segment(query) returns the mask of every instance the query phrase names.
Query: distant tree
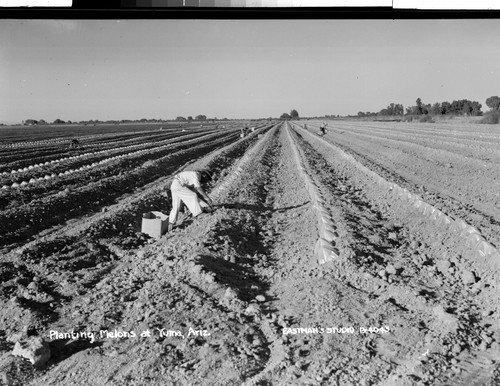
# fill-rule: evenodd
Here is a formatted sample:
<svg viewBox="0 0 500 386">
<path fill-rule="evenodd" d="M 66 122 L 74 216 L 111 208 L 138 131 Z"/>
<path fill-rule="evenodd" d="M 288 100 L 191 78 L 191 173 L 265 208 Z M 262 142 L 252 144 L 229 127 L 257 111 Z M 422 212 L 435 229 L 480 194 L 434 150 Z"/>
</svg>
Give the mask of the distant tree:
<svg viewBox="0 0 500 386">
<path fill-rule="evenodd" d="M 290 113 L 291 119 L 297 120 L 299 119 L 299 115 L 297 111 L 298 110 L 292 109 Z"/>
<path fill-rule="evenodd" d="M 391 115 L 389 116 L 396 115 L 403 115 L 404 113 L 404 109 L 403 105 L 399 104 L 392 103 L 386 108 L 381 110 L 378 114 L 383 116 L 386 115 Z M 371 115 L 368 111 L 365 115 Z"/>
<path fill-rule="evenodd" d="M 62 124 L 66 123 L 64 121 L 60 119 L 57 119 L 52 123 L 57 124 Z"/>
<path fill-rule="evenodd" d="M 42 125 L 46 124 L 46 121 L 42 119 L 41 119 L 39 120 L 38 120 L 37 124 Z"/>
<path fill-rule="evenodd" d="M 471 105 L 470 103 L 471 109 L 471 114 L 469 115 L 476 116 L 481 116 L 482 114 L 481 108 L 482 106 L 479 102 L 475 101 L 472 101 Z"/>
<path fill-rule="evenodd" d="M 37 121 L 32 119 L 28 119 L 24 121 L 24 125 L 35 125 L 39 122 Z"/>
<path fill-rule="evenodd" d="M 289 114 L 285 113 L 283 113 L 280 117 L 280 119 L 291 119 L 291 116 Z"/>
<path fill-rule="evenodd" d="M 416 108 L 415 112 L 418 116 L 419 115 L 423 114 L 422 103 L 420 98 L 417 98 L 416 103 Z"/>
<path fill-rule="evenodd" d="M 444 114 L 449 114 L 451 111 L 451 104 L 449 102 L 445 101 L 441 103 L 441 114 L 446 115 Z"/>
<path fill-rule="evenodd" d="M 358 111 L 357 115 L 360 117 L 364 117 L 366 114 L 365 113 L 360 111 L 359 113 Z"/>
<path fill-rule="evenodd" d="M 207 119 L 206 115 L 197 115 L 195 118 L 195 120 L 199 120 L 200 121 L 205 120 Z"/>
<path fill-rule="evenodd" d="M 486 105 L 492 110 L 499 110 L 500 108 L 500 98 L 497 96 L 492 96 L 487 99 L 486 100 Z"/>
<path fill-rule="evenodd" d="M 186 121 L 186 118 L 182 117 L 183 116 L 178 116 L 176 119 L 176 121 Z"/>
<path fill-rule="evenodd" d="M 441 104 L 438 102 L 436 102 L 430 107 L 429 112 L 430 114 L 435 115 L 440 115 L 441 113 Z"/>
<path fill-rule="evenodd" d="M 396 104 L 394 107 L 394 115 L 404 115 L 404 106 L 401 104 Z"/>
<path fill-rule="evenodd" d="M 192 121 L 193 119 L 193 117 L 192 116 L 188 116 L 187 120 L 188 118 L 188 121 Z"/>
<path fill-rule="evenodd" d="M 481 106 L 477 101 L 472 101 L 464 99 L 462 100 L 456 100 L 452 101 L 450 108 L 450 114 L 468 115 L 477 116 L 482 115 Z"/>
</svg>

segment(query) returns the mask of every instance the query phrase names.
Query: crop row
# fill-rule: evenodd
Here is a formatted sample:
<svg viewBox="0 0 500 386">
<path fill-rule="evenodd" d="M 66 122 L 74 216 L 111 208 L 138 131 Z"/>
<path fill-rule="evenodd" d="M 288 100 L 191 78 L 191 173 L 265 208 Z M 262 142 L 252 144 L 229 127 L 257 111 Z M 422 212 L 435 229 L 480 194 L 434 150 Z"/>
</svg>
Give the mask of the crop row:
<svg viewBox="0 0 500 386">
<path fill-rule="evenodd" d="M 210 192 L 210 197 L 215 201 L 220 201 L 221 196 L 229 189 L 240 176 L 240 174 L 244 168 L 251 164 L 253 158 L 266 146 L 267 146 L 270 139 L 275 134 L 278 129 L 279 125 L 274 125 L 268 132 L 261 137 L 255 145 L 242 156 L 233 168 L 230 173 L 228 177 L 224 179 L 221 183 Z"/>
<path fill-rule="evenodd" d="M 335 135 L 358 135 L 367 134 L 384 139 L 386 138 L 419 144 L 425 147 L 440 150 L 447 150 L 451 152 L 476 158 L 483 158 L 483 154 L 494 154 L 498 157 L 500 154 L 498 150 L 498 145 L 500 145 L 500 132 L 489 129 L 483 125 L 479 125 L 474 131 L 471 127 L 449 126 L 439 124 L 423 129 L 419 128 L 417 124 L 397 123 L 387 123 L 383 126 L 364 122 L 357 123 L 340 121 L 334 121 L 329 123 L 328 129 L 335 131 Z M 320 123 L 312 122 L 308 125 L 318 126 Z M 440 125 L 444 128 L 439 129 Z"/>
<path fill-rule="evenodd" d="M 500 204 L 500 181 L 498 177 L 499 164 L 494 162 L 461 159 L 459 155 L 455 156 L 445 152 L 438 153 L 433 149 L 419 148 L 415 147 L 409 151 L 410 144 L 404 145 L 400 142 L 392 142 L 388 140 L 355 137 L 346 130 L 342 133 L 336 131 L 329 131 L 323 138 L 357 157 L 362 162 L 371 168 L 375 167 L 385 175 L 396 176 L 409 189 L 415 190 L 428 191 L 426 198 L 434 202 L 438 200 L 442 201 L 445 210 L 467 219 L 478 226 L 490 216 L 497 218 L 500 214 L 499 210 Z M 495 223 L 488 220 L 490 225 Z M 315 132 L 316 128 L 309 131 Z"/>
<path fill-rule="evenodd" d="M 295 163 L 299 173 L 304 181 L 304 183 L 313 204 L 313 208 L 315 209 L 318 222 L 318 229 L 319 237 L 315 245 L 314 252 L 319 264 L 324 264 L 339 259 L 339 251 L 336 247 L 336 243 L 338 236 L 336 230 L 337 228 L 331 215 L 325 207 L 325 201 L 318 187 L 308 174 L 307 169 L 299 151 L 296 141 L 291 134 L 291 124 L 286 129 L 294 156 Z"/>
<path fill-rule="evenodd" d="M 84 140 L 90 140 L 94 138 L 111 138 L 115 136 L 122 136 L 158 132 L 160 127 L 164 130 L 179 128 L 178 124 L 136 125 L 129 125 L 115 124 L 113 125 L 102 125 L 94 126 L 74 125 L 70 126 L 66 125 L 56 126 L 50 126 L 52 125 L 32 127 L 27 126 L 23 127 L 0 128 L 0 136 L 5 143 L 0 145 L 3 148 L 20 147 L 50 143 L 58 143 L 76 138 Z M 39 140 L 32 140 L 35 138 L 43 138 Z"/>
<path fill-rule="evenodd" d="M 64 145 L 56 145 L 42 146 L 42 145 L 7 151 L 2 151 L 0 158 L 1 163 L 9 165 L 11 169 L 22 168 L 35 162 L 48 161 L 59 158 L 63 155 L 72 154 L 78 154 L 83 152 L 103 150 L 115 147 L 118 145 L 123 146 L 149 141 L 151 142 L 175 137 L 181 135 L 188 134 L 178 130 L 169 130 L 171 131 L 149 133 L 142 135 L 131 134 L 126 136 L 121 135 L 112 139 L 104 140 L 101 138 L 96 138 L 91 141 L 81 141 L 79 147 L 71 149 L 68 146 L 70 142 Z M 198 131 L 193 130 L 189 133 L 194 133 Z M 6 165 L 2 168 L 5 172 Z"/>
<path fill-rule="evenodd" d="M 101 150 L 99 151 L 87 152 L 62 158 L 54 159 L 47 161 L 26 166 L 17 170 L 13 169 L 9 172 L 5 170 L 2 174 L 2 178 L 1 183 L 5 185 L 10 182 L 11 185 L 16 182 L 20 185 L 17 179 L 22 178 L 26 179 L 43 167 L 42 172 L 52 174 L 49 166 L 56 166 L 62 163 L 66 163 L 65 167 L 79 168 L 89 166 L 87 165 L 81 165 L 84 162 L 88 162 L 97 163 L 100 158 L 107 156 L 113 155 L 117 156 L 138 153 L 136 151 L 152 149 L 155 150 L 160 149 L 175 142 L 198 137 L 203 134 L 188 134 L 186 135 L 177 135 L 171 138 L 164 139 L 160 141 L 151 141 Z M 76 163 L 80 160 L 80 167 Z M 205 132 L 204 134 L 211 134 L 211 132 Z M 78 166 L 72 167 L 73 163 Z M 135 150 L 134 153 L 129 152 Z"/>
<path fill-rule="evenodd" d="M 51 303 L 43 303 L 43 313 L 54 315 L 49 320 L 40 318 L 35 307 L 23 307 L 24 315 L 37 319 L 37 332 L 55 323 L 65 323 L 69 320 L 92 329 L 92 321 L 81 314 L 75 312 L 74 304 L 81 302 L 82 295 L 89 299 L 95 294 L 101 300 L 101 291 L 107 289 L 108 278 L 115 274 L 111 270 L 128 258 L 121 253 L 120 247 L 127 245 L 129 251 L 135 249 L 127 241 L 132 238 L 143 243 L 146 239 L 143 235 L 126 232 L 133 237 L 125 237 L 120 233 L 120 237 L 109 239 L 108 227 L 115 229 L 122 226 L 127 227 L 131 221 L 141 210 L 142 205 L 150 206 L 140 198 L 148 196 L 161 184 L 161 179 L 145 191 L 123 199 L 108 212 L 99 213 L 92 217 L 92 227 L 85 228 L 91 222 L 85 219 L 79 227 L 79 236 L 71 235 L 71 226 L 52 233 L 50 237 L 40 237 L 28 247 L 24 246 L 11 254 L 16 262 L 15 269 L 12 264 L 1 266 L 7 275 L 7 280 L 19 278 L 19 272 L 23 273 L 22 280 L 31 279 L 35 276 L 43 281 L 43 288 L 55 298 Z M 258 135 L 252 135 L 224 147 L 216 146 L 216 150 L 206 155 L 200 154 L 204 160 L 225 149 L 223 159 L 234 157 L 233 150 L 244 151 Z M 85 307 L 84 315 L 99 309 L 104 321 L 109 322 L 110 310 L 98 306 Z M 8 322 L 8 331 L 15 331 L 22 321 L 15 319 Z M 176 159 L 182 163 L 189 156 L 197 155 L 185 153 L 185 159 Z M 61 236 L 49 241 L 47 240 L 57 233 Z M 169 174 L 179 171 L 177 166 L 174 171 L 169 167 Z M 107 216 L 116 210 L 119 216 Z M 99 231 L 99 237 L 93 238 L 94 231 Z M 122 221 L 122 215 L 128 219 Z M 117 315 L 116 321 L 121 320 Z"/>
<path fill-rule="evenodd" d="M 495 152 L 497 157 L 500 161 L 500 151 L 492 148 L 487 149 L 483 148 L 479 151 L 469 151 L 469 155 L 465 155 L 462 148 L 454 151 L 448 146 L 439 147 L 430 145 L 434 142 L 428 139 L 424 140 L 414 141 L 409 138 L 399 135 L 394 135 L 390 132 L 383 135 L 374 134 L 370 132 L 364 133 L 353 129 L 340 137 L 336 132 L 332 134 L 339 139 L 350 140 L 352 136 L 357 143 L 363 143 L 372 148 L 374 144 L 378 144 L 377 148 L 390 148 L 394 151 L 402 152 L 403 154 L 421 158 L 427 162 L 446 163 L 450 161 L 464 164 L 464 166 L 478 168 L 494 168 L 495 166 L 492 162 L 482 159 L 486 155 L 493 156 Z M 471 150 L 470 145 L 465 142 L 460 145 L 467 147 Z M 397 139 L 392 139 L 395 137 L 400 137 Z"/>
<path fill-rule="evenodd" d="M 141 150 L 116 156 L 104 158 L 100 161 L 91 163 L 75 168 L 74 167 L 63 172 L 57 172 L 43 175 L 24 185 L 19 184 L 17 188 L 8 187 L 0 190 L 0 208 L 4 208 L 15 207 L 21 203 L 26 203 L 44 196 L 46 196 L 52 192 L 58 192 L 65 189 L 74 189 L 79 187 L 83 183 L 94 181 L 111 176 L 115 175 L 117 167 L 122 174 L 134 168 L 143 167 L 145 162 L 152 162 L 173 152 L 188 148 L 200 142 L 208 141 L 229 135 L 226 133 L 211 133 L 184 141 L 169 144 L 151 149 Z"/>
<path fill-rule="evenodd" d="M 184 149 L 146 164 L 130 173 L 115 174 L 107 178 L 76 189 L 69 189 L 42 200 L 34 200 L 28 205 L 19 205 L 20 211 L 9 211 L 10 223 L 4 226 L 4 221 L 0 221 L 0 246 L 25 240 L 39 231 L 51 225 L 59 225 L 67 218 L 78 216 L 85 212 L 94 212 L 92 217 L 85 221 L 78 221 L 63 227 L 42 240 L 37 236 L 34 242 L 24 242 L 22 249 L 29 245 L 36 251 L 43 249 L 50 249 L 53 241 L 67 238 L 71 235 L 81 235 L 85 237 L 108 237 L 117 236 L 122 240 L 130 236 L 134 238 L 141 221 L 137 214 L 165 204 L 165 199 L 161 193 L 174 174 L 185 168 L 209 168 L 220 174 L 220 168 L 227 168 L 235 158 L 239 158 L 261 133 L 273 126 L 268 124 L 241 140 L 236 134 L 228 135 L 212 142 L 205 141 L 197 146 L 188 146 Z M 68 242 L 67 248 L 82 248 L 81 244 Z M 127 197 L 122 196 L 138 188 L 142 190 Z M 12 245 L 3 250 L 9 250 L 16 245 Z M 15 222 L 15 216 L 19 216 L 19 221 Z M 34 207 L 30 215 L 29 211 L 30 207 Z M 106 211 L 101 211 L 101 207 L 106 207 Z M 72 207 L 67 201 L 74 202 Z M 119 200 L 115 206 L 115 200 Z"/>
<path fill-rule="evenodd" d="M 478 124 L 454 122 L 424 123 L 384 122 L 341 121 L 330 121 L 329 125 L 335 127 L 335 126 L 362 130 L 365 129 L 376 132 L 382 133 L 387 132 L 400 133 L 422 138 L 435 139 L 444 139 L 448 138 L 452 141 L 468 141 L 487 144 L 493 141 L 500 141 L 500 133 L 498 127 Z"/>
<path fill-rule="evenodd" d="M 34 199 L 27 203 L 0 213 L 0 244 L 4 245 L 14 242 L 20 242 L 46 228 L 61 224 L 68 219 L 98 210 L 104 206 L 111 204 L 121 196 L 154 181 L 177 168 L 181 163 L 209 152 L 233 141 L 237 138 L 237 132 L 232 134 L 225 133 L 214 135 L 208 140 L 186 145 L 183 150 L 168 153 L 162 157 L 158 157 L 153 161 L 145 163 L 135 169 L 124 172 L 115 163 L 110 176 L 89 182 L 82 186 L 66 189 L 50 195 Z M 86 175 L 87 171 L 82 171 L 81 181 L 88 180 Z"/>
<path fill-rule="evenodd" d="M 368 178 L 379 185 L 383 189 L 392 193 L 394 197 L 408 203 L 409 209 L 418 211 L 424 217 L 430 221 L 459 236 L 459 240 L 463 241 L 475 256 L 483 259 L 491 268 L 498 269 L 500 252 L 489 242 L 485 238 L 477 228 L 469 224 L 460 217 L 453 216 L 424 201 L 422 197 L 400 186 L 396 183 L 389 181 L 372 170 L 368 168 L 359 162 L 351 155 L 324 139 L 320 139 L 316 137 L 318 141 L 322 141 L 327 144 L 330 149 L 353 165 Z M 307 132 L 308 137 L 312 137 L 311 133 Z"/>
</svg>

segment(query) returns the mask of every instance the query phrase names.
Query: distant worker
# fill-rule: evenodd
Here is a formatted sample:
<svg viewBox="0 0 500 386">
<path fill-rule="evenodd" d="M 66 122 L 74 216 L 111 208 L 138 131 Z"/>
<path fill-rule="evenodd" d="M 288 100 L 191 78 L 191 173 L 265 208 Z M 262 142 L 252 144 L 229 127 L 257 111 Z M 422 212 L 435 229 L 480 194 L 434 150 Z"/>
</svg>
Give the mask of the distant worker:
<svg viewBox="0 0 500 386">
<path fill-rule="evenodd" d="M 321 135 L 325 135 L 326 133 L 326 128 L 327 124 L 325 123 L 323 123 L 320 127 Z"/>
<path fill-rule="evenodd" d="M 183 202 L 187 207 L 194 218 L 205 212 L 212 212 L 214 209 L 212 201 L 205 192 L 201 186 L 201 184 L 212 180 L 212 173 L 206 169 L 201 171 L 183 171 L 174 176 L 174 179 L 171 185 L 172 207 L 169 217 L 169 222 L 168 231 L 170 232 L 177 221 L 178 213 Z"/>
<path fill-rule="evenodd" d="M 307 123 L 306 125 L 305 123 L 303 128 L 306 130 L 307 130 Z"/>
<path fill-rule="evenodd" d="M 71 144 L 70 143 L 69 149 L 75 149 L 79 147 L 79 141 L 76 139 L 72 139 Z"/>
</svg>

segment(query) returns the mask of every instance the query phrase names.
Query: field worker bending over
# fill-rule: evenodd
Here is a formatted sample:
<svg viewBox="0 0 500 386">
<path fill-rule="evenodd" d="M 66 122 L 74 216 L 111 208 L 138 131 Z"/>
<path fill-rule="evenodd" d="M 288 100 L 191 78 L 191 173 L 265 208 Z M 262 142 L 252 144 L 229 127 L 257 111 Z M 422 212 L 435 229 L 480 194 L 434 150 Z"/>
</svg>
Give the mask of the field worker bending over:
<svg viewBox="0 0 500 386">
<path fill-rule="evenodd" d="M 204 212 L 209 212 L 213 211 L 213 205 L 212 201 L 204 191 L 200 184 L 212 180 L 212 173 L 207 170 L 201 171 L 183 171 L 174 176 L 174 179 L 171 185 L 172 203 L 172 208 L 169 217 L 169 222 L 168 231 L 170 232 L 177 220 L 178 214 L 181 207 L 181 203 L 185 204 L 194 218 Z"/>
<path fill-rule="evenodd" d="M 326 126 L 328 125 L 327 123 L 323 123 L 320 127 L 321 134 L 319 135 L 325 135 L 326 133 Z"/>
</svg>

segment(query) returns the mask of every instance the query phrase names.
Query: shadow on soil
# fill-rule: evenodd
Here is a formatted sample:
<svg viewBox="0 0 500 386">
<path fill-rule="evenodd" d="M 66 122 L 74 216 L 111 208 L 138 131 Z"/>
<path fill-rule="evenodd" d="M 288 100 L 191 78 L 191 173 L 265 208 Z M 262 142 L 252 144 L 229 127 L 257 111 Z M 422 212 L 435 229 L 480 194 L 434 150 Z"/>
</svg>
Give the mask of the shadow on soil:
<svg viewBox="0 0 500 386">
<path fill-rule="evenodd" d="M 215 273 L 219 282 L 228 286 L 236 290 L 240 299 L 247 301 L 251 301 L 258 295 L 268 290 L 269 284 L 262 281 L 260 277 L 255 273 L 251 267 L 254 263 L 254 259 L 250 258 L 239 257 L 235 263 L 208 255 L 201 255 L 199 262 L 206 270 Z"/>
</svg>

